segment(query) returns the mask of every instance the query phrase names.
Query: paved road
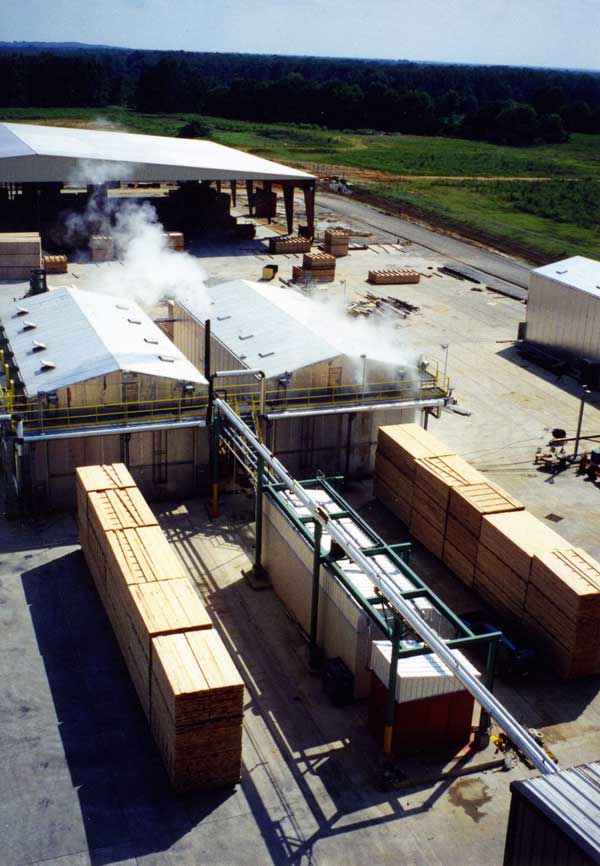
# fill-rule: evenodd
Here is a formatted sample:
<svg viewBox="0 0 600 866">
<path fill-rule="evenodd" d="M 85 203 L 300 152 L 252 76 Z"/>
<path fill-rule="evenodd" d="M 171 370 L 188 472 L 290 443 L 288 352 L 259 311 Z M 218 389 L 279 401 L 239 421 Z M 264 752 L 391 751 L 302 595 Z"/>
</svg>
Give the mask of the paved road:
<svg viewBox="0 0 600 866">
<path fill-rule="evenodd" d="M 361 223 L 384 234 L 409 240 L 451 259 L 469 265 L 489 274 L 524 288 L 528 288 L 528 279 L 531 268 L 509 258 L 444 234 L 402 218 L 388 215 L 373 207 L 348 197 L 324 193 L 319 193 L 317 203 L 345 218 Z"/>
</svg>

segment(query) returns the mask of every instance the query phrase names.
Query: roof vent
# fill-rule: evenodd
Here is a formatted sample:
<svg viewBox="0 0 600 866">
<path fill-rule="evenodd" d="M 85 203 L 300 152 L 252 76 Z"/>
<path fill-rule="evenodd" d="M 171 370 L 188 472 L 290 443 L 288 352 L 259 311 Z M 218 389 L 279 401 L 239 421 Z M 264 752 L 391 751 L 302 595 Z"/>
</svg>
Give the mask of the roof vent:
<svg viewBox="0 0 600 866">
<path fill-rule="evenodd" d="M 40 370 L 43 371 L 48 371 L 56 368 L 56 364 L 53 362 L 49 360 L 43 360 L 40 366 Z"/>
<path fill-rule="evenodd" d="M 142 320 L 129 317 L 128 320 L 129 323 L 137 325 L 141 325 L 142 324 Z"/>
<path fill-rule="evenodd" d="M 557 270 L 556 273 L 560 275 L 568 273 L 568 270 L 566 269 L 564 270 Z"/>
<path fill-rule="evenodd" d="M 47 345 L 41 341 L 33 340 L 33 347 L 32 351 L 35 352 L 43 351 L 43 350 L 47 349 Z"/>
<path fill-rule="evenodd" d="M 154 345 L 158 345 L 159 341 L 158 339 L 149 337 L 144 337 L 144 342 L 148 344 Z"/>
<path fill-rule="evenodd" d="M 24 307 L 20 306 L 19 306 L 15 315 L 17 316 L 21 316 L 29 314 L 30 310 Z"/>
<path fill-rule="evenodd" d="M 274 351 L 270 351 L 270 352 L 261 353 L 261 352 L 258 353 L 260 358 L 266 358 L 274 355 L 275 353 Z"/>
<path fill-rule="evenodd" d="M 217 321 L 225 321 L 232 318 L 230 314 L 227 315 L 219 316 L 217 316 Z"/>
<path fill-rule="evenodd" d="M 174 363 L 176 359 L 176 357 L 172 355 L 168 355 L 162 354 L 158 356 L 160 360 L 166 362 L 170 363 Z"/>
<path fill-rule="evenodd" d="M 240 335 L 239 334 L 239 339 L 242 340 L 246 340 L 254 337 L 254 334 L 250 333 L 252 334 Z"/>
<path fill-rule="evenodd" d="M 36 328 L 37 326 L 35 323 L 29 320 L 25 320 L 23 324 L 23 331 L 28 331 Z"/>
<path fill-rule="evenodd" d="M 126 311 L 130 309 L 129 308 L 127 305 L 121 304 L 116 304 L 116 308 L 120 310 Z"/>
</svg>

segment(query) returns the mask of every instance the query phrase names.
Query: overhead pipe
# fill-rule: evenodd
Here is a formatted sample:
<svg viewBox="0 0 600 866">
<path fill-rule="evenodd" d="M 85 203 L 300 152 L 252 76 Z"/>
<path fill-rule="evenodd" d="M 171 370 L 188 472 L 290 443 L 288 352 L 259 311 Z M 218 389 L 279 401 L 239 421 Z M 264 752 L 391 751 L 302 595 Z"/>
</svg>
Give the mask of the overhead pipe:
<svg viewBox="0 0 600 866">
<path fill-rule="evenodd" d="M 202 428 L 206 426 L 206 422 L 204 418 L 186 421 L 166 422 L 152 422 L 145 424 L 122 425 L 118 427 L 109 427 L 81 428 L 75 431 L 61 431 L 53 433 L 26 434 L 22 436 L 24 443 L 66 439 L 84 438 L 96 436 L 119 435 L 126 433 L 135 433 L 139 432 L 190 428 L 197 427 Z"/>
<path fill-rule="evenodd" d="M 267 413 L 266 418 L 271 421 L 285 418 L 287 419 L 318 416 L 345 414 L 359 412 L 384 411 L 409 408 L 432 408 L 445 405 L 447 401 L 443 398 L 432 398 L 431 400 L 419 399 L 389 403 L 356 404 L 326 409 L 306 409 L 298 410 L 290 409 L 279 412 L 273 411 Z"/>
<path fill-rule="evenodd" d="M 299 499 L 315 519 L 344 550 L 351 560 L 359 566 L 421 639 L 441 660 L 452 673 L 508 735 L 513 743 L 527 755 L 541 773 L 548 774 L 557 772 L 557 766 L 533 738 L 483 684 L 466 668 L 456 658 L 446 644 L 421 616 L 415 608 L 405 599 L 391 577 L 380 569 L 374 560 L 365 556 L 352 537 L 343 528 L 343 524 L 330 521 L 327 512 L 314 502 L 306 490 L 290 476 L 279 460 L 273 456 L 269 450 L 260 443 L 251 430 L 223 399 L 217 398 L 214 402 L 215 407 L 251 442 L 254 449 L 280 479 Z"/>
</svg>

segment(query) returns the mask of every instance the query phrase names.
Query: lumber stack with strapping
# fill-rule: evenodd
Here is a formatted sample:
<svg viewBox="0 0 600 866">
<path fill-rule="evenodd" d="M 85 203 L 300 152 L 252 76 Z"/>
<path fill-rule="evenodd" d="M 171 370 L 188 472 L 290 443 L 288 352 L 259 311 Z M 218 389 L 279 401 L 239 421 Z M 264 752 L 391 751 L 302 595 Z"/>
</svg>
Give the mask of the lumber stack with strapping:
<svg viewBox="0 0 600 866">
<path fill-rule="evenodd" d="M 269 238 L 269 253 L 282 254 L 288 253 L 292 254 L 309 252 L 311 248 L 311 240 L 297 236 L 279 236 Z"/>
<path fill-rule="evenodd" d="M 386 269 L 372 270 L 368 272 L 368 281 L 373 284 L 377 285 L 400 284 L 410 284 L 419 283 L 420 279 L 420 273 L 412 268 L 400 268 L 398 269 Z"/>
<path fill-rule="evenodd" d="M 153 514 L 123 464 L 79 468 L 77 472 L 77 503 L 82 549 L 115 634 L 135 688 L 154 733 L 173 787 L 180 792 L 234 784 L 240 780 L 243 692 L 243 684 L 223 644 L 212 628 L 212 621 L 181 562 L 170 547 Z"/>
<path fill-rule="evenodd" d="M 41 251 L 41 242 L 39 234 L 35 232 L 24 232 L 20 233 L 0 233 L 0 280 L 23 279 L 28 279 L 33 269 L 40 269 L 42 260 Z"/>
<path fill-rule="evenodd" d="M 350 232 L 343 229 L 326 229 L 324 235 L 324 244 L 325 252 L 337 258 L 347 256 L 349 250 Z"/>
<path fill-rule="evenodd" d="M 49 274 L 63 274 L 68 272 L 68 261 L 66 255 L 43 255 L 43 269 Z"/>
<path fill-rule="evenodd" d="M 99 263 L 101 262 L 112 261 L 114 257 L 113 244 L 113 240 L 111 236 L 94 235 L 90 237 L 89 244 L 90 255 L 92 262 Z"/>
</svg>

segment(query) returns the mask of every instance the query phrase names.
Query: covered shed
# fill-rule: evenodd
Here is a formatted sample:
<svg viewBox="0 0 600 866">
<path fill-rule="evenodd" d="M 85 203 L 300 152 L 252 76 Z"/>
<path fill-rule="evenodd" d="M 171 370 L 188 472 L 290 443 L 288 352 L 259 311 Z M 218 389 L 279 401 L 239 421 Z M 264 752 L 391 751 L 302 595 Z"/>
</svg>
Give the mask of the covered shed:
<svg viewBox="0 0 600 866">
<path fill-rule="evenodd" d="M 600 361 L 600 262 L 581 256 L 575 256 L 532 270 L 529 282 L 525 338 L 527 343 L 558 357 L 577 362 L 586 359 L 596 362 Z"/>
<path fill-rule="evenodd" d="M 270 194 L 272 183 L 279 183 L 282 187 L 289 232 L 293 228 L 294 186 L 304 190 L 308 228 L 311 235 L 314 231 L 314 208 L 315 178 L 305 172 L 209 141 L 107 131 L 25 124 L 0 123 L 0 200 L 9 210 L 16 207 L 23 198 L 31 202 L 31 219 L 38 217 L 46 199 L 49 204 L 58 202 L 60 190 L 67 182 L 77 177 L 90 184 L 124 181 L 161 182 L 183 184 L 216 182 L 219 189 L 222 181 L 231 182 L 233 199 L 237 181 L 246 182 L 251 197 L 254 182 L 259 181 L 266 192 Z M 31 229 L 39 229 L 40 225 L 30 225 Z"/>
<path fill-rule="evenodd" d="M 43 508 L 64 508 L 74 504 L 74 472 L 79 465 L 124 461 L 148 496 L 160 497 L 182 488 L 193 490 L 201 460 L 197 429 L 191 422 L 205 410 L 207 382 L 204 377 L 133 300 L 65 287 L 0 307 L 0 350 L 3 366 L 4 411 L 11 417 L 4 422 L 5 467 L 13 477 L 14 487 L 22 498 Z"/>
</svg>

